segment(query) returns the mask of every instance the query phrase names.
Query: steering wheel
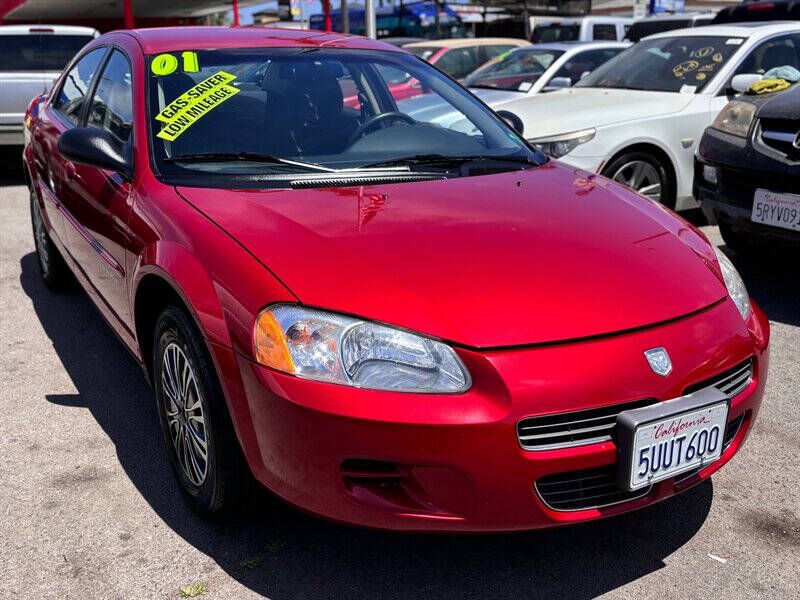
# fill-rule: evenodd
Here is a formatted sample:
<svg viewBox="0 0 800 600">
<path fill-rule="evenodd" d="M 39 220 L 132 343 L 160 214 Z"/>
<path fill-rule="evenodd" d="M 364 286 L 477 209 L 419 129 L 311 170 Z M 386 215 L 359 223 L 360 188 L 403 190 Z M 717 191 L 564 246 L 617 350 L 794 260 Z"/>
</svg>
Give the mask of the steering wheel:
<svg viewBox="0 0 800 600">
<path fill-rule="evenodd" d="M 412 125 L 418 123 L 415 119 L 406 114 L 395 111 L 391 111 L 377 115 L 358 127 L 354 133 L 350 137 L 347 144 L 348 147 L 355 143 L 359 139 L 365 135 L 370 129 L 381 123 L 391 121 L 404 121 L 407 123 Z"/>
</svg>

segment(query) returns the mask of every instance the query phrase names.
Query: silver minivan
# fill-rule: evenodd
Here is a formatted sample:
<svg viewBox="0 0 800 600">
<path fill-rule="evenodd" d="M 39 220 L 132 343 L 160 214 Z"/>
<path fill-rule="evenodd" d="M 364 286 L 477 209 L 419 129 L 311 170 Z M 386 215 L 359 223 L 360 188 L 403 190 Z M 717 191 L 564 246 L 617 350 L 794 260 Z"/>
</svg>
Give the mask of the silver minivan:
<svg viewBox="0 0 800 600">
<path fill-rule="evenodd" d="M 89 27 L 38 25 L 0 25 L 0 145 L 23 145 L 23 118 L 28 105 L 32 98 L 48 90 L 75 54 L 85 45 L 99 35 L 98 31 Z"/>
</svg>

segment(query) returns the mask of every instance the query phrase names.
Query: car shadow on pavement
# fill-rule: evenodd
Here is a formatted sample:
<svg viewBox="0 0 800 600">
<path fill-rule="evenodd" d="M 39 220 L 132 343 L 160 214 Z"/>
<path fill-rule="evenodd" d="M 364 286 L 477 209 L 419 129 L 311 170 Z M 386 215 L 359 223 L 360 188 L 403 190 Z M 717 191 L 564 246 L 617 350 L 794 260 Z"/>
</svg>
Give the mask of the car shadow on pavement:
<svg viewBox="0 0 800 600">
<path fill-rule="evenodd" d="M 213 559 L 224 571 L 244 585 L 275 600 L 336 598 L 389 597 L 395 599 L 545 597 L 593 598 L 664 567 L 664 559 L 689 541 L 705 522 L 712 503 L 713 487 L 710 480 L 675 498 L 631 514 L 589 524 L 553 530 L 510 534 L 460 535 L 403 534 L 369 530 L 322 521 L 285 505 L 261 490 L 254 493 L 249 510 L 233 521 L 221 524 L 204 521 L 189 510 L 173 481 L 150 391 L 139 368 L 82 291 L 53 294 L 42 283 L 33 252 L 21 258 L 21 286 L 32 301 L 35 312 L 78 393 L 47 395 L 46 399 L 54 404 L 88 409 L 115 446 L 119 463 L 133 484 L 163 522 L 193 546 Z"/>
<path fill-rule="evenodd" d="M 0 146 L 0 187 L 20 185 L 25 185 L 22 162 L 22 156 L 23 146 Z"/>
</svg>

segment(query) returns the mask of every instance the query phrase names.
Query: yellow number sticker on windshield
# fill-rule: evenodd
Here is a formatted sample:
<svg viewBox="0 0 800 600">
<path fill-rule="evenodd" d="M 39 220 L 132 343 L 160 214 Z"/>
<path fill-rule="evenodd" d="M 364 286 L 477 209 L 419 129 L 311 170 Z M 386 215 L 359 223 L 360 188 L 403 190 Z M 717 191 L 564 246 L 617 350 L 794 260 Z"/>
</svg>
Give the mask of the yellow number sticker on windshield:
<svg viewBox="0 0 800 600">
<path fill-rule="evenodd" d="M 168 53 L 162 53 L 153 58 L 151 62 L 151 70 L 153 74 L 160 76 L 164 76 L 172 74 L 177 70 L 179 62 L 175 55 Z M 183 65 L 183 71 L 187 73 L 199 72 L 199 61 L 197 53 L 190 51 L 185 51 L 181 53 Z"/>
<path fill-rule="evenodd" d="M 238 93 L 239 89 L 228 84 L 237 77 L 224 71 L 220 71 L 190 88 L 171 102 L 156 115 L 156 119 L 167 124 L 156 135 L 160 138 L 172 142 L 203 116 Z"/>
</svg>

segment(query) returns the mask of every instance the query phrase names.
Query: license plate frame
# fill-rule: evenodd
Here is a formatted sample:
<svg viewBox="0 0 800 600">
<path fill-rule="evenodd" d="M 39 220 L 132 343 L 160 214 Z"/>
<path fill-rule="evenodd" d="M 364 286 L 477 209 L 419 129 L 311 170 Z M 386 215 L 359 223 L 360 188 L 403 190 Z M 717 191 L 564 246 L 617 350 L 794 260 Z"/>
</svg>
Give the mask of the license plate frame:
<svg viewBox="0 0 800 600">
<path fill-rule="evenodd" d="M 800 195 L 782 192 L 776 192 L 760 188 L 757 188 L 754 193 L 750 220 L 755 223 L 796 232 L 800 232 Z"/>
<path fill-rule="evenodd" d="M 620 488 L 630 491 L 640 490 L 660 481 L 671 478 L 700 467 L 704 467 L 720 458 L 727 420 L 730 409 L 730 399 L 716 388 L 710 387 L 688 395 L 647 407 L 622 412 L 617 416 L 616 439 L 618 454 L 617 482 Z M 634 481 L 634 471 L 637 433 L 665 421 L 680 419 L 694 414 L 719 409 L 724 409 L 720 428 L 718 445 L 713 454 L 704 454 L 700 459 L 682 463 L 679 469 L 671 469 L 649 477 L 644 480 Z M 719 420 L 719 415 L 715 413 L 714 418 Z"/>
</svg>

